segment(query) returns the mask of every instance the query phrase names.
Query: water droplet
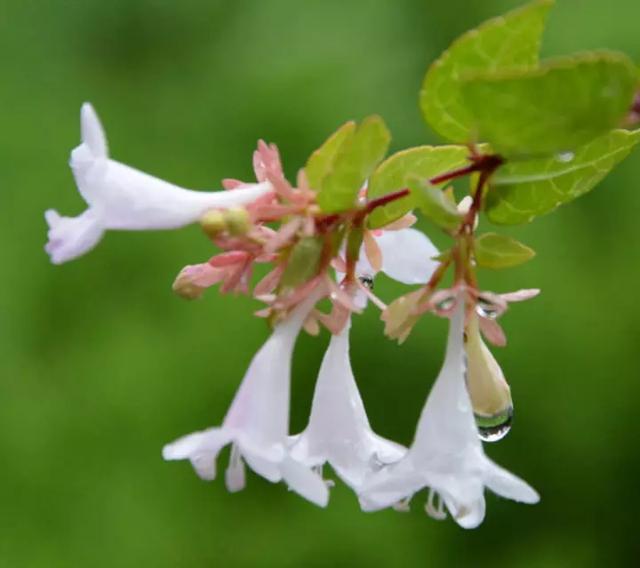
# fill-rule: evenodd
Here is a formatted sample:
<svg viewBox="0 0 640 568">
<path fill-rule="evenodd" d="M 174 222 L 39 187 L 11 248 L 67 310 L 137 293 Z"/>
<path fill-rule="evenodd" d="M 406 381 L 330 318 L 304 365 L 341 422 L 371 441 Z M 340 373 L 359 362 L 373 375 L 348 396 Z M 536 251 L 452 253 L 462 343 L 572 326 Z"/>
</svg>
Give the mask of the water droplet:
<svg viewBox="0 0 640 568">
<path fill-rule="evenodd" d="M 557 161 L 565 163 L 571 162 L 574 159 L 575 155 L 573 152 L 563 152 L 556 155 L 556 157 Z"/>
<path fill-rule="evenodd" d="M 478 428 L 480 439 L 485 442 L 497 442 L 506 436 L 511 429 L 513 417 L 513 407 L 509 405 L 503 412 L 490 416 L 475 415 L 476 424 Z"/>
<path fill-rule="evenodd" d="M 455 302 L 456 301 L 454 296 L 450 296 L 436 303 L 435 308 L 439 311 L 446 311 L 450 309 L 454 306 Z"/>
<path fill-rule="evenodd" d="M 476 307 L 476 313 L 481 317 L 492 319 L 496 319 L 500 312 L 499 308 L 494 304 L 486 300 L 479 298 Z"/>
<path fill-rule="evenodd" d="M 363 286 L 370 290 L 373 290 L 374 284 L 374 280 L 372 276 L 368 275 L 363 275 L 359 277 L 359 279 Z"/>
</svg>

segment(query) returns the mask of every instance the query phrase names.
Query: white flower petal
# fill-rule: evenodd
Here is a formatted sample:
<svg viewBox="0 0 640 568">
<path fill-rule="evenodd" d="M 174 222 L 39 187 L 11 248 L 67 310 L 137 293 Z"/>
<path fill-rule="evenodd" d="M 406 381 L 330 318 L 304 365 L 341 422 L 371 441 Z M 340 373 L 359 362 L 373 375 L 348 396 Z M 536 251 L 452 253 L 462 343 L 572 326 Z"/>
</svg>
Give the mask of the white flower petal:
<svg viewBox="0 0 640 568">
<path fill-rule="evenodd" d="M 402 460 L 400 463 L 383 469 L 374 475 L 359 496 L 360 505 L 363 511 L 374 511 L 389 507 L 411 496 L 425 486 L 425 477 L 410 464 Z"/>
<path fill-rule="evenodd" d="M 187 435 L 171 443 L 164 446 L 162 454 L 165 460 L 170 460 L 189 459 L 191 462 L 196 472 L 202 479 L 211 480 L 215 479 L 216 473 L 216 458 L 221 449 L 230 441 L 230 437 L 228 433 L 219 428 L 212 428 Z"/>
<path fill-rule="evenodd" d="M 487 487 L 500 496 L 520 502 L 530 504 L 534 504 L 539 502 L 540 498 L 539 494 L 528 484 L 523 480 L 499 466 L 487 458 L 489 465 L 487 469 L 485 480 Z"/>
<path fill-rule="evenodd" d="M 283 479 L 288 485 L 290 489 L 296 492 L 311 502 L 321 507 L 326 507 L 329 497 L 329 492 L 327 486 L 321 477 L 312 471 L 307 467 L 287 456 L 281 464 L 281 468 Z"/>
<path fill-rule="evenodd" d="M 382 271 L 390 277 L 405 284 L 419 284 L 428 282 L 439 263 L 432 258 L 440 254 L 431 241 L 421 232 L 415 229 L 409 228 L 396 231 L 384 231 L 376 240 L 382 252 L 383 260 Z"/>
<path fill-rule="evenodd" d="M 486 510 L 486 504 L 484 496 L 482 494 L 472 502 L 463 505 L 459 502 L 454 501 L 444 497 L 445 504 L 450 513 L 453 518 L 462 528 L 469 529 L 477 528 L 484 521 Z"/>
<path fill-rule="evenodd" d="M 104 233 L 104 229 L 100 222 L 99 216 L 91 209 L 87 209 L 84 213 L 76 217 L 64 217 L 59 215 L 57 211 L 49 209 L 45 213 L 45 218 L 49 226 L 48 239 L 45 249 L 54 264 L 60 264 L 78 257 L 95 247 Z"/>
<path fill-rule="evenodd" d="M 90 103 L 84 103 L 81 108 L 81 137 L 83 142 L 96 158 L 101 157 L 108 158 L 108 146 L 105 133 L 101 123 L 95 110 Z"/>
</svg>

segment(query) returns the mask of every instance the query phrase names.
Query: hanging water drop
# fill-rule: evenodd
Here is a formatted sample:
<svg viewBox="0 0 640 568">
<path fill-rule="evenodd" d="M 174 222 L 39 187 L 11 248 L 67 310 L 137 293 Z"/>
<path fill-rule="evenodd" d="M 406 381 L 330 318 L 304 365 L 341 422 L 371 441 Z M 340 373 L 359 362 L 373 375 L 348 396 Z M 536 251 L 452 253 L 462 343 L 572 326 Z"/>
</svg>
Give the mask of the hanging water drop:
<svg viewBox="0 0 640 568">
<path fill-rule="evenodd" d="M 437 311 L 442 311 L 442 312 L 450 310 L 454 305 L 457 299 L 453 296 L 449 296 L 440 301 L 436 303 L 435 307 Z"/>
<path fill-rule="evenodd" d="M 479 298 L 476 307 L 476 313 L 481 317 L 492 319 L 496 319 L 500 312 L 499 308 L 494 304 L 482 298 Z"/>
<path fill-rule="evenodd" d="M 497 442 L 506 436 L 509 432 L 512 426 L 513 414 L 513 406 L 508 406 L 505 410 L 497 414 L 490 416 L 486 416 L 474 414 L 478 431 L 479 438 L 485 442 Z"/>
<path fill-rule="evenodd" d="M 367 275 L 363 275 L 359 277 L 359 279 L 362 285 L 366 288 L 370 290 L 373 290 L 374 285 L 374 281 L 373 276 Z"/>
</svg>

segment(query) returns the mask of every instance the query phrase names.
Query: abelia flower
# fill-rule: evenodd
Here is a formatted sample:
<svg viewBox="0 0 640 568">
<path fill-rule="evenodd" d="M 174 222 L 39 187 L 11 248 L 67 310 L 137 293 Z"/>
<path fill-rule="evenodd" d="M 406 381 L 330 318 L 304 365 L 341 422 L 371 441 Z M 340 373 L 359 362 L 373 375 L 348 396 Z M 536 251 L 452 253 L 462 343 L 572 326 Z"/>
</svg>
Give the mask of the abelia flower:
<svg viewBox="0 0 640 568">
<path fill-rule="evenodd" d="M 351 323 L 350 311 L 344 309 L 346 322 L 338 333 L 333 335 L 324 357 L 316 384 L 308 426 L 302 433 L 292 439 L 292 456 L 309 466 L 320 467 L 327 462 L 332 467 L 345 483 L 357 491 L 362 485 L 370 473 L 387 464 L 398 461 L 407 449 L 396 443 L 383 438 L 372 431 L 351 367 L 349 353 L 349 338 Z M 365 290 L 371 286 L 376 273 L 381 270 L 391 277 L 406 283 L 426 283 L 438 264 L 430 259 L 438 254 L 437 249 L 425 235 L 413 229 L 405 228 L 395 231 L 378 231 L 369 234 L 378 252 L 371 254 L 371 244 L 365 239 L 356 268 L 356 277 L 366 281 Z M 366 304 L 366 295 L 361 292 L 354 299 L 358 307 L 363 308 Z M 371 262 L 374 255 L 378 258 L 380 262 Z"/>
<path fill-rule="evenodd" d="M 190 434 L 163 447 L 163 457 L 167 460 L 189 459 L 198 475 L 205 480 L 213 480 L 216 475 L 216 457 L 224 446 L 231 443 L 232 449 L 230 463 L 226 473 L 226 486 L 232 492 L 244 488 L 244 462 L 255 472 L 271 482 L 285 481 L 291 489 L 315 504 L 325 507 L 328 501 L 328 489 L 320 476 L 290 456 L 287 447 L 289 419 L 290 381 L 291 361 L 295 342 L 305 319 L 320 295 L 316 293 L 300 304 L 286 320 L 278 324 L 270 337 L 253 359 L 221 426 Z"/>
<path fill-rule="evenodd" d="M 439 518 L 444 515 L 444 505 L 460 526 L 473 529 L 483 521 L 485 513 L 484 487 L 487 487 L 501 496 L 525 503 L 536 503 L 540 497 L 528 484 L 496 464 L 485 455 L 478 433 L 468 392 L 465 383 L 465 368 L 464 331 L 465 311 L 464 302 L 459 300 L 451 318 L 445 361 L 428 398 L 419 420 L 414 441 L 402 460 L 385 468 L 373 475 L 360 494 L 362 509 L 375 510 L 390 506 L 409 498 L 423 487 L 429 487 L 432 493 L 427 504 L 427 512 Z M 433 504 L 437 493 L 441 501 L 439 507 Z"/>
<path fill-rule="evenodd" d="M 197 221 L 206 211 L 216 208 L 227 208 L 245 205 L 274 190 L 268 181 L 229 191 L 207 192 L 184 189 L 109 158 L 106 136 L 96 113 L 90 103 L 85 103 L 81 110 L 81 144 L 71 152 L 70 164 L 79 192 L 88 205 L 87 210 L 75 217 L 63 217 L 54 210 L 49 210 L 44 214 L 49 227 L 49 240 L 45 248 L 53 263 L 58 264 L 71 260 L 91 250 L 100 240 L 106 230 L 128 230 L 175 229 Z"/>
<path fill-rule="evenodd" d="M 320 467 L 327 462 L 346 484 L 357 491 L 370 473 L 386 464 L 398 461 L 406 451 L 404 447 L 375 434 L 371 429 L 364 405 L 356 384 L 349 358 L 349 341 L 350 319 L 338 335 L 333 335 L 323 360 L 315 388 L 309 424 L 303 432 L 291 439 L 291 457 L 309 466 Z"/>
</svg>

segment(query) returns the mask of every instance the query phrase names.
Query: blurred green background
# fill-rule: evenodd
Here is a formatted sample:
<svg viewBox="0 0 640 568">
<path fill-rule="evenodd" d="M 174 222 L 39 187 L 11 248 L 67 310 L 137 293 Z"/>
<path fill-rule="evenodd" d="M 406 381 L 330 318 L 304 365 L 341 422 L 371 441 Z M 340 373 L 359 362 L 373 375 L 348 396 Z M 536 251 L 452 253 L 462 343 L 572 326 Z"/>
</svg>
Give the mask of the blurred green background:
<svg viewBox="0 0 640 568">
<path fill-rule="evenodd" d="M 198 480 L 187 463 L 163 463 L 161 445 L 185 433 L 220 422 L 251 357 L 268 334 L 264 322 L 251 316 L 258 304 L 246 298 L 222 297 L 212 289 L 201 302 L 187 303 L 174 296 L 169 286 L 181 266 L 206 259 L 213 251 L 196 226 L 178 232 L 109 233 L 96 251 L 74 262 L 54 268 L 42 250 L 47 230 L 41 213 L 50 206 L 72 216 L 84 208 L 67 165 L 69 150 L 79 142 L 79 107 L 85 99 L 94 103 L 106 126 L 113 157 L 186 187 L 217 188 L 222 177 L 251 178 L 251 153 L 259 136 L 277 143 L 292 177 L 310 153 L 339 123 L 375 112 L 385 117 L 394 135 L 393 150 L 436 140 L 421 121 L 416 96 L 426 67 L 461 31 L 519 4 L 516 0 L 228 1 L 177 2 L 144 0 L 76 1 L 1 0 L 0 9 L 1 74 L 0 103 L 0 190 L 3 196 L 0 350 L 0 567 L 395 566 L 457 566 L 577 567 L 637 565 L 636 512 L 640 506 L 638 428 L 639 263 L 640 164 L 637 151 L 591 194 L 529 226 L 510 231 L 539 252 L 537 259 L 520 269 L 481 275 L 485 287 L 501 291 L 533 286 L 544 289 L 539 299 L 512 308 L 503 321 L 511 343 L 496 353 L 512 386 L 516 408 L 515 428 L 503 442 L 486 447 L 491 457 L 528 480 L 543 496 L 534 508 L 488 496 L 488 517 L 473 533 L 426 517 L 419 495 L 411 513 L 360 513 L 354 496 L 339 484 L 327 510 L 318 509 L 294 495 L 251 474 L 246 491 L 230 496 L 220 480 L 210 484 Z M 353 323 L 353 365 L 375 430 L 406 444 L 442 357 L 445 323 L 425 317 L 403 348 L 383 339 L 378 313 L 372 309 Z M 640 60 L 637 0 L 560 0 L 551 17 L 543 48 L 546 55 L 597 47 L 618 48 Z M 303 336 L 296 351 L 291 431 L 305 426 L 314 380 L 327 339 L 326 332 L 319 340 Z M 388 300 L 402 291 L 381 278 L 376 290 Z"/>
</svg>

